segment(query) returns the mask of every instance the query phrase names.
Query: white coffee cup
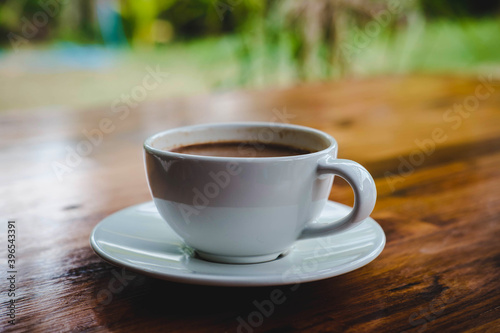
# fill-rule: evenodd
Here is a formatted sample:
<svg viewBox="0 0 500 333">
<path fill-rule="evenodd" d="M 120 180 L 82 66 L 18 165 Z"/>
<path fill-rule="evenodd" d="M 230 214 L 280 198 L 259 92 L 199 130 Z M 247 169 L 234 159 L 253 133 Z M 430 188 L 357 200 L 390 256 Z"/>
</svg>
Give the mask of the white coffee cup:
<svg viewBox="0 0 500 333">
<path fill-rule="evenodd" d="M 178 235 L 204 259 L 226 263 L 255 263 L 273 260 L 290 249 L 297 240 L 334 234 L 355 226 L 372 212 L 376 199 L 376 189 L 374 181 L 368 171 L 356 162 L 336 158 L 338 149 L 335 139 L 326 133 L 307 127 L 285 124 L 246 122 L 197 125 L 164 131 L 150 137 L 144 142 L 146 171 L 152 196 L 159 213 Z M 177 147 L 204 143 L 227 142 L 250 142 L 255 141 L 285 145 L 313 151 L 307 154 L 281 157 L 225 157 L 192 155 L 169 151 Z M 355 195 L 354 206 L 351 212 L 342 219 L 325 224 L 313 223 L 319 216 L 329 196 L 334 174 L 344 178 L 352 187 Z"/>
</svg>

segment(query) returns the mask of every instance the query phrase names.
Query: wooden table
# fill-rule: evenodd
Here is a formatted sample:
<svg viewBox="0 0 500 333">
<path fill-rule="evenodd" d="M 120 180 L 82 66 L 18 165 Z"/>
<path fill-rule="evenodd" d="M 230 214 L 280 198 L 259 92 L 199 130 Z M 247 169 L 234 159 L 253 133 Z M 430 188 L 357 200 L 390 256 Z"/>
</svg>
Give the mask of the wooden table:
<svg viewBox="0 0 500 333">
<path fill-rule="evenodd" d="M 36 332 L 104 331 L 117 332 L 364 332 L 500 332 L 500 85 L 489 77 L 415 76 L 411 77 L 388 77 L 306 85 L 283 90 L 245 91 L 126 105 L 122 102 L 112 105 L 84 110 L 70 110 L 53 107 L 33 112 L 9 112 L 0 115 L 0 168 L 2 269 L 1 326 L 3 331 Z M 365 267 L 341 276 L 300 285 L 293 289 L 288 286 L 256 288 L 227 288 L 177 284 L 140 275 L 114 267 L 100 259 L 89 246 L 89 235 L 93 227 L 106 216 L 125 207 L 151 200 L 144 174 L 141 144 L 148 135 L 164 129 L 198 123 L 237 120 L 283 121 L 314 127 L 332 134 L 339 141 L 340 157 L 359 161 L 374 175 L 378 189 L 378 201 L 372 216 L 385 229 L 387 244 L 381 255 Z M 15 220 L 15 297 L 8 297 L 7 237 L 8 220 Z M 275 288 L 281 290 L 287 299 L 259 322 L 255 303 L 268 299 Z M 351 189 L 338 178 L 330 199 L 349 204 L 354 200 Z M 10 298 L 15 299 L 15 325 L 9 324 L 8 309 Z M 241 325 L 253 315 L 254 327 Z"/>
</svg>

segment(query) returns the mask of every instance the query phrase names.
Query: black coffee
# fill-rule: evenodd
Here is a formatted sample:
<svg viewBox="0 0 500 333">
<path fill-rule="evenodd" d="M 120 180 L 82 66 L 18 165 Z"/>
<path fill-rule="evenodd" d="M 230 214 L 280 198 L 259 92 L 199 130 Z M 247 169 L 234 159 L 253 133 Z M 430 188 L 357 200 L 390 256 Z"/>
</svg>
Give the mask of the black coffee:
<svg viewBox="0 0 500 333">
<path fill-rule="evenodd" d="M 211 143 L 207 143 L 190 145 L 169 149 L 173 152 L 195 155 L 229 157 L 277 157 L 301 155 L 311 153 L 312 151 L 285 145 L 271 143 L 253 142 L 215 142 Z"/>
</svg>

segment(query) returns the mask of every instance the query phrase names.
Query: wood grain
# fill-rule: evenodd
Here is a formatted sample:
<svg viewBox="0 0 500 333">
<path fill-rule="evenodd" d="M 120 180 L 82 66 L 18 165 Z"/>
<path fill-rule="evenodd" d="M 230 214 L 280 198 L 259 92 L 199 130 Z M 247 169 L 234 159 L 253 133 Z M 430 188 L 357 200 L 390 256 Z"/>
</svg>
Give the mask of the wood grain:
<svg viewBox="0 0 500 333">
<path fill-rule="evenodd" d="M 49 109 L 38 112 L 8 112 L 0 115 L 0 183 L 1 243 L 6 244 L 6 220 L 15 218 L 17 227 L 16 325 L 9 325 L 4 311 L 7 307 L 5 258 L 2 264 L 1 327 L 4 332 L 157 332 L 500 332 L 500 84 L 488 77 L 422 76 L 378 78 L 306 85 L 280 90 L 234 92 L 148 103 L 117 113 L 109 106 L 84 110 Z M 379 194 L 377 205 L 372 215 L 386 231 L 387 245 L 379 258 L 363 268 L 335 278 L 293 286 L 257 288 L 228 288 L 185 285 L 158 280 L 126 271 L 103 262 L 90 248 L 88 238 L 93 227 L 105 216 L 130 205 L 150 200 L 143 169 L 142 142 L 150 134 L 165 129 L 190 124 L 237 120 L 286 121 L 320 129 L 335 136 L 340 146 L 340 157 L 353 159 L 365 165 L 375 177 Z M 66 155 L 87 139 L 83 131 L 94 133 L 104 119 L 109 119 L 107 129 L 112 127 L 81 161 L 76 161 L 58 178 L 53 169 L 56 162 L 67 166 Z M 267 301 L 275 288 L 281 290 L 285 298 L 259 325 L 243 327 L 241 321 L 257 320 L 255 302 Z M 349 204 L 353 201 L 350 188 L 341 180 L 337 180 L 330 199 Z M 123 281 L 112 286 L 121 290 L 108 299 L 103 297 L 115 281 Z"/>
</svg>

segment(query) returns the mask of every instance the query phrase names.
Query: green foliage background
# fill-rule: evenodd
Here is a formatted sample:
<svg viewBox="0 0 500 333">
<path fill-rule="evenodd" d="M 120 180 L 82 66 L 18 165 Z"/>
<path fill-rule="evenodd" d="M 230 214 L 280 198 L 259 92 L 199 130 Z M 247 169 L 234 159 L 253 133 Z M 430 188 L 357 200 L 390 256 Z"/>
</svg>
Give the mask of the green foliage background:
<svg viewBox="0 0 500 333">
<path fill-rule="evenodd" d="M 146 65 L 155 64 L 172 72 L 173 82 L 151 93 L 151 98 L 162 98 L 166 96 L 221 91 L 244 87 L 281 87 L 309 80 L 335 79 L 346 76 L 362 76 L 429 72 L 492 73 L 500 72 L 500 0 L 361 0 L 357 1 L 343 0 L 114 0 L 106 1 L 86 0 L 0 0 L 0 76 L 6 79 L 0 81 L 0 109 L 27 108 L 50 104 L 85 106 L 106 103 L 140 79 Z M 109 64 L 103 68 L 90 71 L 84 67 L 57 69 L 60 54 L 63 49 L 62 56 L 84 63 L 97 53 Z M 106 6 L 107 16 L 103 16 L 103 2 Z M 31 92 L 28 99 L 24 94 L 27 88 Z M 37 60 L 45 53 L 44 62 Z M 389 11 L 396 6 L 397 12 Z M 381 19 L 384 13 L 388 19 Z"/>
</svg>

